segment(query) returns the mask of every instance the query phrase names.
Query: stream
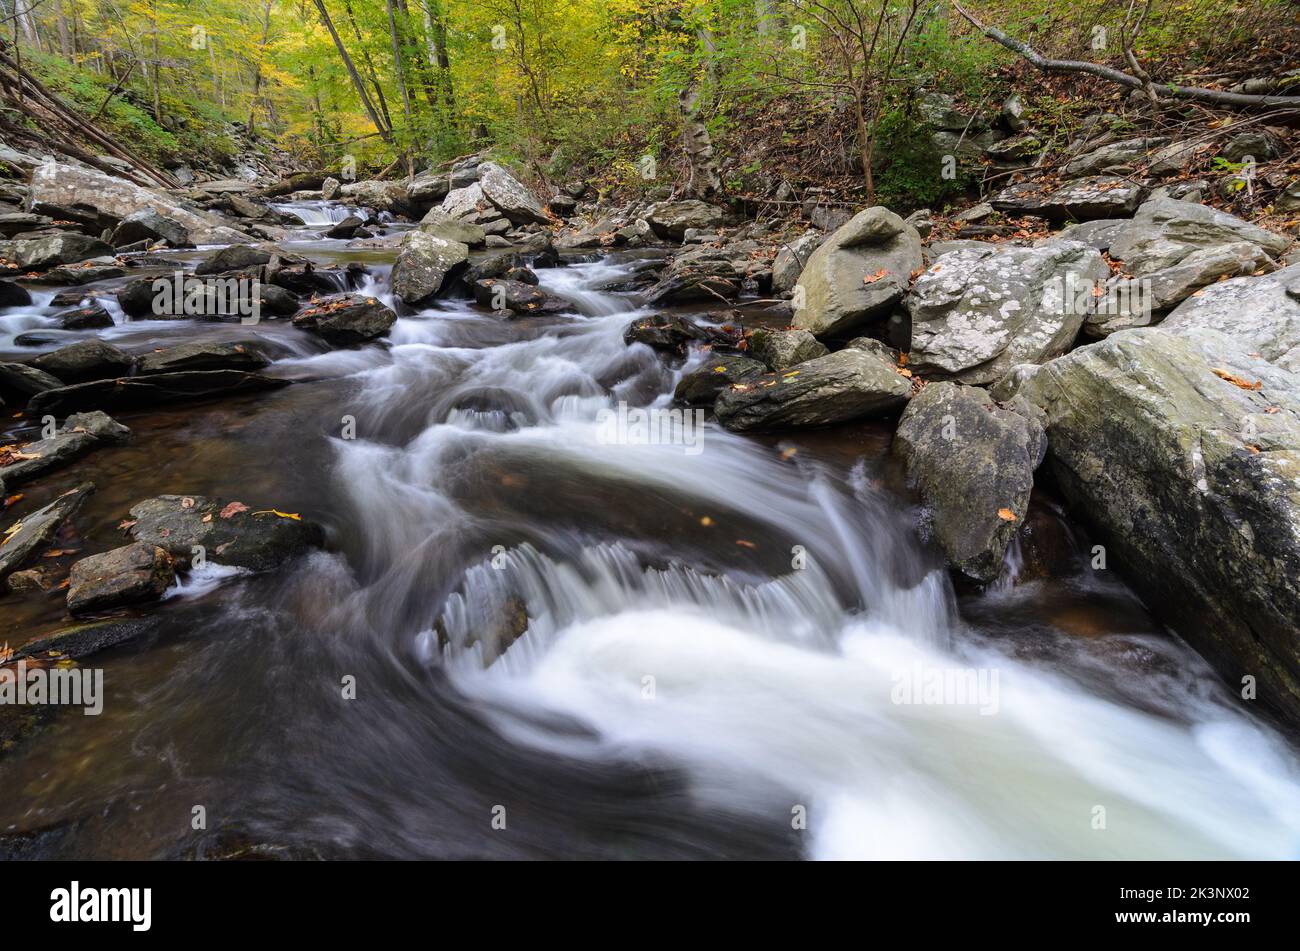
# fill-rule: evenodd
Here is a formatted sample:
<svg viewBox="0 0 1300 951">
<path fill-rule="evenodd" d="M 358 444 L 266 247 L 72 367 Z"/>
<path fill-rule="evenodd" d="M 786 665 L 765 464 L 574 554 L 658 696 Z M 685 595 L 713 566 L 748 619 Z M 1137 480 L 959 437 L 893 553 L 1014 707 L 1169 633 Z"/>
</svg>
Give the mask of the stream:
<svg viewBox="0 0 1300 951">
<path fill-rule="evenodd" d="M 154 612 L 163 622 L 155 635 L 86 660 L 104 669 L 105 709 L 97 718 L 65 711 L 0 762 L 0 832 L 40 832 L 44 857 L 150 858 L 219 855 L 236 840 L 295 858 L 1294 858 L 1300 855 L 1300 770 L 1293 747 L 1261 720 L 1245 717 L 1203 661 L 1154 621 L 1115 573 L 1091 569 L 1087 536 L 1046 496 L 1034 500 L 1034 526 L 1064 551 L 1046 574 L 1013 560 L 1003 581 L 984 592 L 955 590 L 938 558 L 918 541 L 912 510 L 888 456 L 890 426 L 873 422 L 779 437 L 744 438 L 707 422 L 694 445 L 611 440 L 608 416 L 619 407 L 668 409 L 683 370 L 622 336 L 639 310 L 636 295 L 613 290 L 638 264 L 632 252 L 537 271 L 543 289 L 572 303 L 571 313 L 504 320 L 468 301 L 446 300 L 400 318 L 384 345 L 334 351 L 280 319 L 252 325 L 126 320 L 109 296 L 116 326 L 93 332 L 48 331 L 50 290 L 0 316 L 2 359 L 20 359 L 94 333 L 133 353 L 193 339 L 256 340 L 297 385 L 227 401 L 113 414 L 135 434 L 23 489 L 34 505 L 87 478 L 99 488 L 76 521 L 84 553 L 122 545 L 118 524 L 133 503 L 157 494 L 199 494 L 297 513 L 326 525 L 332 547 L 266 576 L 210 567 L 188 574 Z M 387 284 L 393 251 L 357 250 L 318 236 L 347 209 L 313 201 L 276 205 L 305 222 L 287 249 L 325 263 L 362 262 L 371 272 L 363 291 L 395 306 Z M 10 599 L 3 638 L 13 643 L 59 626 L 62 597 Z M 944 674 L 982 685 L 976 702 L 928 702 L 923 687 Z M 9 417 L 6 438 L 31 438 L 31 422 Z M 47 333 L 43 346 L 16 346 L 16 334 Z"/>
</svg>

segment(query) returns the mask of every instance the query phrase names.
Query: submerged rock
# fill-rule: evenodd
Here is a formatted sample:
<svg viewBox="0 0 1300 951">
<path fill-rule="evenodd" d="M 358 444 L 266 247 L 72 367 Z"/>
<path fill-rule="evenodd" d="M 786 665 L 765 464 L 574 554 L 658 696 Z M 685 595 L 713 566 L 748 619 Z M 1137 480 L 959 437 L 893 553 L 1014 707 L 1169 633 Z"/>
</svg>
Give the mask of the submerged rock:
<svg viewBox="0 0 1300 951">
<path fill-rule="evenodd" d="M 121 408 L 143 406 L 155 408 L 176 402 L 226 397 L 286 386 L 289 381 L 236 370 L 173 372 L 93 381 L 41 392 L 28 403 L 28 412 L 34 415 L 47 413 L 58 414 L 96 408 Z"/>
<path fill-rule="evenodd" d="M 77 512 L 85 500 L 96 489 L 92 482 L 83 484 L 64 493 L 42 508 L 16 521 L 6 528 L 0 548 L 0 580 L 25 567 L 37 558 L 52 542 L 63 523 Z"/>
<path fill-rule="evenodd" d="M 923 387 L 903 411 L 891 450 L 905 463 L 908 481 L 921 497 L 927 519 L 926 528 L 953 566 L 976 582 L 989 583 L 999 576 L 1007 549 L 1027 514 L 1035 469 L 1040 465 L 1047 447 L 1042 413 L 1022 400 L 1000 405 L 980 388 L 949 383 L 931 383 Z"/>
</svg>

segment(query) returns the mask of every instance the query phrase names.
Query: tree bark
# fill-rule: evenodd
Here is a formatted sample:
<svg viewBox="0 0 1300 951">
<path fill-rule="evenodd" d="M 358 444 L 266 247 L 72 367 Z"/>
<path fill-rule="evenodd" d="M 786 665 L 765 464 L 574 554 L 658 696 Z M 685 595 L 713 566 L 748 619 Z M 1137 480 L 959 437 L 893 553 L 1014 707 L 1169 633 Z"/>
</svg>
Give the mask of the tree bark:
<svg viewBox="0 0 1300 951">
<path fill-rule="evenodd" d="M 322 21 L 330 34 L 361 101 L 369 117 L 382 138 L 387 142 L 392 142 L 390 127 L 383 122 L 374 104 L 367 93 L 364 82 L 340 38 L 322 0 L 314 0 Z"/>
</svg>

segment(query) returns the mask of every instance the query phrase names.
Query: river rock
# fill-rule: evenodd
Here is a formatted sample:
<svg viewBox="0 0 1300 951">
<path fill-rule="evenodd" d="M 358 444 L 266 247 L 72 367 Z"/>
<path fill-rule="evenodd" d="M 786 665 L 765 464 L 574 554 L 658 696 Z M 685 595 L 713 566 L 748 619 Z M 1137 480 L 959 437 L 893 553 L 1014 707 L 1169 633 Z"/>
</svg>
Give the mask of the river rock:
<svg viewBox="0 0 1300 951">
<path fill-rule="evenodd" d="M 68 612 L 75 616 L 90 614 L 120 606 L 158 600 L 175 579 L 174 560 L 164 549 L 150 544 L 137 542 L 110 551 L 82 558 L 71 565 L 67 602 Z"/>
<path fill-rule="evenodd" d="M 796 284 L 794 326 L 820 336 L 843 336 L 871 321 L 885 316 L 901 302 L 912 273 L 923 266 L 920 236 L 897 215 L 885 208 L 877 206 L 861 212 L 832 234 L 809 258 Z"/>
<path fill-rule="evenodd" d="M 32 302 L 31 293 L 21 286 L 11 281 L 0 280 L 0 307 L 10 307 L 29 306 Z"/>
<path fill-rule="evenodd" d="M 469 219 L 478 217 L 482 207 L 488 203 L 478 182 L 475 181 L 464 187 L 453 187 L 444 199 L 441 206 L 442 211 L 453 218 L 462 219 Z"/>
<path fill-rule="evenodd" d="M 734 354 L 707 354 L 700 367 L 683 375 L 675 389 L 674 397 L 677 402 L 695 406 L 713 406 L 721 392 L 733 384 L 751 382 L 769 373 L 768 367 L 759 361 Z"/>
<path fill-rule="evenodd" d="M 377 338 L 388 332 L 398 319 L 395 312 L 375 298 L 356 295 L 340 295 L 333 298 L 322 299 L 296 315 L 292 321 L 293 325 L 316 334 L 333 344 L 343 346 L 361 343 Z"/>
<path fill-rule="evenodd" d="M 94 258 L 75 264 L 57 266 L 31 278 L 32 282 L 43 285 L 78 286 L 120 277 L 127 273 L 124 269 L 112 263 L 106 263 L 108 259 L 102 258 Z"/>
<path fill-rule="evenodd" d="M 777 371 L 784 370 L 809 360 L 824 356 L 831 351 L 806 330 L 778 330 L 758 329 L 751 332 L 749 351 L 754 358 L 764 363 L 770 370 Z"/>
<path fill-rule="evenodd" d="M 1267 275 L 1237 278 L 1213 284 L 1196 293 L 1172 311 L 1160 326 L 1172 333 L 1205 329 L 1219 331 L 1235 340 L 1239 345 L 1284 369 L 1300 373 L 1300 263 Z"/>
<path fill-rule="evenodd" d="M 9 488 L 15 487 L 70 463 L 100 445 L 125 441 L 130 435 L 130 430 L 102 412 L 95 412 L 69 416 L 62 427 L 51 436 L 20 446 L 21 457 L 0 468 L 0 483 Z"/>
<path fill-rule="evenodd" d="M 933 538 L 953 566 L 977 583 L 991 583 L 1001 572 L 1005 553 L 1026 515 L 1033 486 L 1033 476 L 1047 449 L 1042 412 L 1022 400 L 1000 405 L 981 388 L 940 382 L 926 384 L 904 409 L 891 450 L 905 463 L 908 481 L 918 493 L 923 505 L 923 531 Z"/>
<path fill-rule="evenodd" d="M 726 324 L 716 327 L 705 325 L 678 315 L 656 315 L 633 320 L 624 331 L 624 339 L 627 344 L 641 343 L 659 351 L 683 356 L 688 346 L 693 343 L 732 349 L 740 344 L 741 332 L 733 325 Z"/>
<path fill-rule="evenodd" d="M 1055 241 L 1028 248 L 1002 246 L 961 250 L 945 254 L 917 279 L 906 302 L 913 323 L 909 367 L 924 376 L 944 376 L 975 384 L 994 382 L 1016 364 L 1042 362 L 1064 353 L 1076 339 L 1088 311 L 1077 304 L 1080 297 L 1090 301 L 1092 287 L 1111 273 L 1098 251 L 1077 242 Z"/>
<path fill-rule="evenodd" d="M 341 221 L 336 223 L 324 232 L 324 237 L 335 239 L 349 239 L 355 237 L 358 230 L 362 228 L 365 223 L 363 219 L 355 215 L 349 215 Z"/>
<path fill-rule="evenodd" d="M 1236 692 L 1247 675 L 1256 679 L 1259 701 L 1300 724 L 1300 645 L 1295 623 L 1300 614 L 1300 392 L 1295 375 L 1252 353 L 1251 343 L 1212 330 L 1187 328 L 1177 332 L 1161 327 L 1121 332 L 1027 372 L 1018 392 L 1045 410 L 1048 418 L 1049 464 L 1064 495 L 1097 529 L 1112 568 L 1121 567 L 1146 602 L 1217 668 Z"/>
<path fill-rule="evenodd" d="M 253 247 L 246 245 L 236 244 L 213 251 L 196 266 L 194 274 L 198 276 L 222 274 L 251 268 L 266 264 L 271 260 L 272 253 L 266 249 Z"/>
<path fill-rule="evenodd" d="M 810 256 L 820 245 L 825 237 L 820 231 L 808 231 L 787 244 L 783 245 L 773 261 L 772 287 L 775 292 L 788 293 L 794 288 Z"/>
<path fill-rule="evenodd" d="M 97 380 L 45 391 L 32 398 L 28 405 L 28 412 L 33 415 L 54 414 L 99 408 L 163 407 L 176 402 L 226 397 L 261 391 L 287 385 L 288 381 L 235 370 L 165 372 L 146 376 Z"/>
<path fill-rule="evenodd" d="M 0 363 L 0 391 L 9 396 L 16 395 L 22 398 L 30 397 L 42 392 L 59 388 L 65 385 L 62 381 L 48 373 L 24 364 L 12 363 Z"/>
<path fill-rule="evenodd" d="M 217 216 L 185 207 L 179 200 L 163 192 L 150 189 L 90 168 L 57 163 L 45 163 L 34 169 L 32 174 L 31 197 L 32 202 L 67 206 L 82 203 L 111 215 L 120 220 L 137 211 L 148 208 L 186 228 L 190 241 L 200 244 L 227 244 L 250 241 L 249 235 L 230 227 Z"/>
<path fill-rule="evenodd" d="M 15 648 L 15 657 L 40 657 L 48 660 L 58 658 L 76 659 L 156 632 L 163 626 L 159 617 L 124 617 L 76 623 L 34 638 Z"/>
<path fill-rule="evenodd" d="M 1150 200 L 1142 205 L 1132 219 L 1110 242 L 1110 255 L 1124 262 L 1126 271 L 1141 278 L 1173 266 L 1195 251 L 1216 246 L 1245 242 L 1256 246 L 1275 258 L 1290 244 L 1290 239 L 1254 225 L 1234 216 L 1198 203 L 1163 198 Z"/>
<path fill-rule="evenodd" d="M 407 183 L 407 196 L 410 202 L 416 205 L 423 206 L 443 201 L 451 188 L 448 173 L 427 171 L 417 175 Z"/>
<path fill-rule="evenodd" d="M 720 393 L 715 408 L 718 419 L 727 429 L 745 432 L 822 426 L 897 412 L 905 405 L 911 395 L 911 382 L 878 356 L 856 348 L 849 348 L 801 364 L 791 370 L 765 375 L 753 381 L 734 384 Z"/>
<path fill-rule="evenodd" d="M 668 201 L 655 203 L 645 210 L 643 217 L 658 238 L 680 242 L 684 240 L 686 231 L 691 229 L 716 230 L 723 222 L 723 213 L 721 209 L 702 201 L 692 199 L 684 201 Z"/>
<path fill-rule="evenodd" d="M 411 231 L 402 239 L 401 248 L 393 268 L 391 281 L 393 293 L 407 304 L 418 305 L 428 301 L 441 289 L 446 278 L 467 264 L 470 249 L 461 242 L 448 240 L 420 231 Z"/>
<path fill-rule="evenodd" d="M 93 483 L 84 483 L 76 488 L 64 493 L 42 508 L 16 521 L 6 528 L 3 542 L 0 546 L 0 580 L 25 567 L 37 558 L 52 542 L 62 524 L 77 512 L 84 501 L 95 489 Z"/>
<path fill-rule="evenodd" d="M 127 215 L 114 230 L 111 241 L 114 247 L 120 247 L 144 240 L 152 244 L 159 241 L 163 241 L 173 248 L 183 248 L 192 247 L 188 230 L 180 222 L 166 217 L 151 208 L 144 208 Z"/>
<path fill-rule="evenodd" d="M 42 355 L 31 361 L 32 366 L 56 377 L 66 384 L 123 376 L 129 372 L 133 363 L 133 358 L 122 350 L 96 338 L 77 342 Z"/>
<path fill-rule="evenodd" d="M 1037 181 L 1010 186 L 991 199 L 991 203 L 996 210 L 1016 215 L 1029 215 L 1046 218 L 1055 222 L 1125 217 L 1133 214 L 1142 198 L 1143 187 L 1123 178 L 1112 176 L 1098 176 L 1072 181 L 1055 188 Z"/>
<path fill-rule="evenodd" d="M 550 224 L 549 220 L 538 201 L 524 185 L 502 167 L 492 162 L 484 162 L 478 168 L 478 185 L 484 197 L 515 225 L 531 223 Z"/>
<path fill-rule="evenodd" d="M 267 570 L 324 543 L 324 533 L 320 526 L 293 513 L 279 513 L 271 509 L 235 501 L 220 501 L 198 496 L 164 495 L 139 502 L 131 508 L 127 530 L 133 539 L 163 548 L 181 565 L 189 565 L 195 546 L 202 546 L 207 561 L 260 571 Z"/>
<path fill-rule="evenodd" d="M 371 180 L 342 184 L 340 191 L 341 195 L 359 204 L 377 211 L 410 217 L 419 217 L 410 199 L 405 182 L 390 182 Z"/>
<path fill-rule="evenodd" d="M 106 309 L 96 301 L 89 305 L 59 312 L 52 317 L 59 322 L 62 329 L 68 330 L 91 329 L 96 329 L 113 326 L 113 319 Z"/>
<path fill-rule="evenodd" d="M 447 242 L 457 242 L 472 247 L 482 247 L 486 241 L 486 233 L 482 226 L 450 216 L 440 208 L 433 208 L 420 220 L 419 229 L 424 232 Z"/>
<path fill-rule="evenodd" d="M 478 304 L 498 312 L 510 312 L 518 314 L 559 312 L 569 307 L 564 301 L 552 297 L 531 283 L 505 278 L 490 278 L 474 282 L 472 287 L 474 298 Z"/>
<path fill-rule="evenodd" d="M 98 239 L 75 233 L 63 233 L 45 237 L 4 242 L 0 243 L 0 257 L 13 262 L 23 271 L 44 270 L 63 265 L 75 264 L 88 259 L 114 255 L 112 245 Z"/>
<path fill-rule="evenodd" d="M 271 363 L 257 348 L 255 344 L 239 342 L 191 342 L 147 352 L 139 357 L 137 365 L 139 374 L 151 374 L 190 370 L 211 370 L 228 369 L 252 371 L 266 367 Z"/>
</svg>

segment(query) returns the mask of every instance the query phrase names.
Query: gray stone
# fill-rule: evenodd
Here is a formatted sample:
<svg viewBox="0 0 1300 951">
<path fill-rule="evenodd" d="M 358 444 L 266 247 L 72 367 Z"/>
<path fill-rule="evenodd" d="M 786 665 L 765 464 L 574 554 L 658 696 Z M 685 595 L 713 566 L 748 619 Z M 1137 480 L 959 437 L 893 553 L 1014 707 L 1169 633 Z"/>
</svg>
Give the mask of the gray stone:
<svg viewBox="0 0 1300 951">
<path fill-rule="evenodd" d="M 158 600 L 175 579 L 174 562 L 171 556 L 161 548 L 150 544 L 137 542 L 110 551 L 89 556 L 76 561 L 70 570 L 67 606 L 70 613 L 75 616 L 90 614 L 120 606 Z"/>
<path fill-rule="evenodd" d="M 271 506 L 257 506 L 236 501 L 224 502 L 199 496 L 164 495 L 140 502 L 131 508 L 128 530 L 133 539 L 165 549 L 180 565 L 189 565 L 195 546 L 201 546 L 208 562 L 244 567 L 257 571 L 268 570 L 325 542 L 323 530 L 311 521 L 278 513 Z"/>
<path fill-rule="evenodd" d="M 831 351 L 806 330 L 776 330 L 758 329 L 751 333 L 749 351 L 754 358 L 764 363 L 771 371 L 781 371 L 813 359 L 827 355 Z"/>
<path fill-rule="evenodd" d="M 83 502 L 96 489 L 92 483 L 84 483 L 76 488 L 64 493 L 42 508 L 16 521 L 6 528 L 0 548 L 0 580 L 6 579 L 10 574 L 25 567 L 36 559 L 50 545 L 62 524 L 78 511 Z"/>
<path fill-rule="evenodd" d="M 187 370 L 209 370 L 230 369 L 252 371 L 268 366 L 270 362 L 253 343 L 200 341 L 185 343 L 144 353 L 138 358 L 138 371 L 142 374 L 166 373 Z"/>
<path fill-rule="evenodd" d="M 936 381 L 921 388 L 902 413 L 892 449 L 904 462 L 909 483 L 918 493 L 923 505 L 923 527 L 958 570 L 979 583 L 993 582 L 1001 572 L 1006 551 L 1025 518 L 1033 486 L 1033 476 L 1047 449 L 1042 412 L 1021 399 L 1005 404 L 996 403 L 983 389 Z"/>
<path fill-rule="evenodd" d="M 393 268 L 391 280 L 393 293 L 407 304 L 418 305 L 430 300 L 441 289 L 446 278 L 468 262 L 469 250 L 466 244 L 419 231 L 411 231 L 403 238 L 398 256 Z"/>
<path fill-rule="evenodd" d="M 157 409 L 177 402 L 233 396 L 286 386 L 288 381 L 235 370 L 213 371 L 187 371 L 92 381 L 45 391 L 33 397 L 28 406 L 29 413 L 38 414 L 55 414 L 101 408 L 129 408 L 141 406 Z"/>
<path fill-rule="evenodd" d="M 1111 240 L 1110 254 L 1123 262 L 1127 270 L 1136 276 L 1145 276 L 1176 264 L 1195 250 L 1242 241 L 1257 245 L 1272 256 L 1277 256 L 1289 245 L 1290 239 L 1254 225 L 1234 216 L 1197 203 L 1167 199 L 1156 199 L 1143 203 L 1129 224 Z"/>
<path fill-rule="evenodd" d="M 820 231 L 811 230 L 783 245 L 773 261 L 773 290 L 782 293 L 788 293 L 794 288 L 809 258 L 826 237 Z"/>
<path fill-rule="evenodd" d="M 292 325 L 316 334 L 334 345 L 346 346 L 365 342 L 386 334 L 397 320 L 396 313 L 374 297 L 345 294 L 320 299 L 293 317 Z"/>
<path fill-rule="evenodd" d="M 434 208 L 429 211 L 420 222 L 419 230 L 445 241 L 462 243 L 470 247 L 482 247 L 486 240 L 486 230 L 479 225 L 453 217 L 440 208 Z"/>
<path fill-rule="evenodd" d="M 1212 284 L 1189 298 L 1171 312 L 1161 324 L 1161 328 L 1172 333 L 1206 330 L 1220 331 L 1246 350 L 1287 370 L 1300 373 L 1300 263 L 1263 276 L 1241 277 Z"/>
<path fill-rule="evenodd" d="M 1157 138 L 1140 138 L 1120 141 L 1108 144 L 1072 160 L 1065 165 L 1062 173 L 1064 177 L 1075 178 L 1100 174 L 1113 169 L 1130 169 L 1139 164 L 1155 149 L 1167 144 L 1169 140 L 1163 137 Z"/>
<path fill-rule="evenodd" d="M 143 240 L 152 243 L 159 241 L 164 241 L 173 248 L 182 248 L 191 247 L 189 233 L 185 226 L 173 219 L 167 218 L 151 208 L 144 208 L 127 215 L 113 232 L 112 243 L 116 248 Z"/>
<path fill-rule="evenodd" d="M 715 230 L 721 225 L 723 218 L 722 209 L 699 200 L 657 202 L 648 208 L 643 217 L 657 236 L 665 240 L 682 241 L 688 229 Z"/>
<path fill-rule="evenodd" d="M 1142 187 L 1123 178 L 1099 176 L 1069 182 L 1057 188 L 1051 188 L 1039 182 L 1032 182 L 1010 186 L 990 200 L 996 210 L 1018 215 L 1032 215 L 1058 222 L 1122 217 L 1133 214 L 1142 197 Z"/>
<path fill-rule="evenodd" d="M 545 224 L 551 223 L 538 201 L 521 182 L 499 165 L 486 161 L 478 167 L 478 185 L 484 197 L 514 224 L 534 223 Z"/>
<path fill-rule="evenodd" d="M 760 378 L 769 372 L 768 367 L 756 360 L 733 354 L 710 354 L 705 355 L 703 363 L 696 369 L 683 375 L 675 390 L 674 397 L 677 402 L 689 405 L 712 407 L 723 390 L 736 383 L 744 383 Z"/>
<path fill-rule="evenodd" d="M 134 358 L 117 347 L 96 338 L 77 342 L 42 355 L 32 360 L 31 365 L 37 369 L 56 377 L 66 384 L 123 376 L 130 372 Z"/>
</svg>

